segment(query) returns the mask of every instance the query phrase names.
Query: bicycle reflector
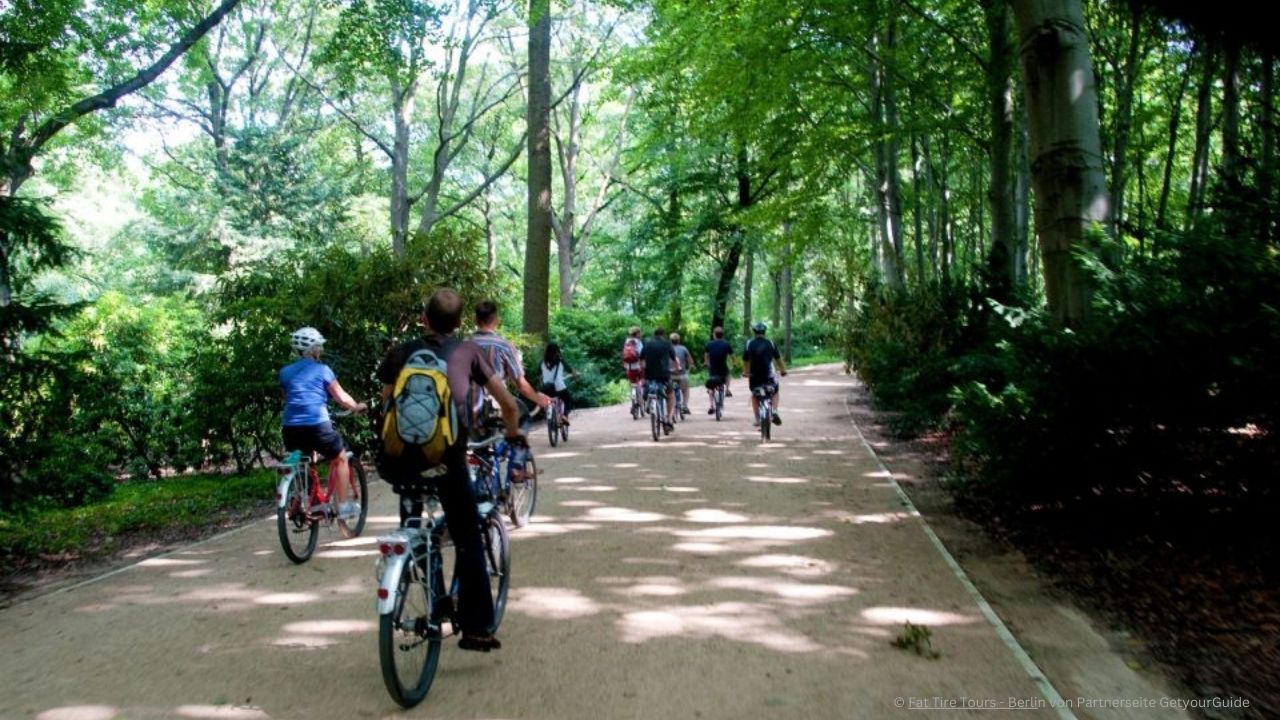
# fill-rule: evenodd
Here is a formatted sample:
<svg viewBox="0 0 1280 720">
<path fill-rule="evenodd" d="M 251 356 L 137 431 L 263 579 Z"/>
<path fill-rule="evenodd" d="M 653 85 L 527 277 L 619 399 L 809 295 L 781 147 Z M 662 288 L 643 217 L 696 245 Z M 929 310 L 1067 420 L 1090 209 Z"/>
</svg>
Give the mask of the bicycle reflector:
<svg viewBox="0 0 1280 720">
<path fill-rule="evenodd" d="M 387 589 L 379 587 L 377 591 L 377 597 L 382 600 L 389 598 L 389 593 Z"/>
<path fill-rule="evenodd" d="M 382 543 L 379 547 L 380 553 L 383 555 L 389 555 L 391 552 L 391 548 L 390 544 L 386 543 Z"/>
</svg>

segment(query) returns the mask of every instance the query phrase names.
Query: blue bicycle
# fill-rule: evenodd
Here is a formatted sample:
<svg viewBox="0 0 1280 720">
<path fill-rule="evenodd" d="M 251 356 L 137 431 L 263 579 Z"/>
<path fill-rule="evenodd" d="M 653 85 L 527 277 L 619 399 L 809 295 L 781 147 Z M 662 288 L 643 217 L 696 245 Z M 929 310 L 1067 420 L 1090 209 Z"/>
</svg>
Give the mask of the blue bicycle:
<svg viewBox="0 0 1280 720">
<path fill-rule="evenodd" d="M 495 503 L 517 528 L 527 526 L 536 505 L 537 495 L 537 469 L 531 450 L 522 443 L 513 443 L 500 434 L 496 433 L 486 439 L 468 442 L 468 466 L 480 500 L 488 499 Z"/>
</svg>

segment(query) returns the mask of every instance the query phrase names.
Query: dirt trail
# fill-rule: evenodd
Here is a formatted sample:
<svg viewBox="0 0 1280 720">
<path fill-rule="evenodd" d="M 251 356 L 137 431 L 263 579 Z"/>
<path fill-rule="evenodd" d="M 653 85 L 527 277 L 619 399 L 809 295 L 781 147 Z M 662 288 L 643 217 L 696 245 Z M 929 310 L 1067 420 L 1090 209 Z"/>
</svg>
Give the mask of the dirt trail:
<svg viewBox="0 0 1280 720">
<path fill-rule="evenodd" d="M 854 381 L 827 366 L 793 373 L 784 384 L 781 426 L 765 446 L 748 423 L 744 385 L 719 424 L 708 416 L 700 397 L 693 418 L 657 444 L 620 407 L 577 412 L 570 442 L 551 450 L 543 433 L 533 436 L 543 479 L 535 525 L 513 532 L 513 589 L 499 652 L 485 655 L 446 647 L 432 693 L 420 707 L 401 713 L 385 693 L 379 673 L 373 604 L 375 537 L 394 525 L 395 497 L 378 482 L 366 537 L 348 541 L 328 533 L 312 562 L 295 567 L 280 553 L 273 522 L 259 522 L 199 545 L 149 560 L 96 582 L 23 602 L 0 612 L 0 719 L 107 720 L 118 718 L 397 718 L 869 718 L 910 716 L 898 704 L 939 702 L 1008 703 L 1012 697 L 1035 708 L 1017 717 L 1058 717 L 911 516 L 848 419 L 844 400 Z M 927 659 L 890 646 L 906 621 L 929 626 L 940 659 Z M 1106 694 L 1049 673 L 1064 697 L 1122 697 L 1133 690 L 1109 678 Z M 1057 668 L 1067 664 L 1079 638 L 1036 638 Z M 1177 717 L 1160 711 L 1076 711 L 1077 717 Z M 929 716 L 1004 717 L 1003 710 L 944 710 Z"/>
</svg>

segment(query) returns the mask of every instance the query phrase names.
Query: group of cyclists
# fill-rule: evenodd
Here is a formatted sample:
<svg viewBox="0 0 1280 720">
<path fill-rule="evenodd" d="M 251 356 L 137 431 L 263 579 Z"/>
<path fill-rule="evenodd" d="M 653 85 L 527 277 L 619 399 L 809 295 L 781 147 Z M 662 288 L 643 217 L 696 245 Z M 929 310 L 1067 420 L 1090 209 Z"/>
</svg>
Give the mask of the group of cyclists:
<svg viewBox="0 0 1280 720">
<path fill-rule="evenodd" d="M 546 409 L 556 396 L 563 404 L 563 422 L 567 423 L 573 401 L 566 380 L 575 375 L 555 343 L 547 344 L 540 367 L 541 388 L 536 389 L 526 380 L 520 351 L 499 333 L 498 305 L 489 299 L 474 307 L 476 331 L 468 338 L 458 337 L 464 307 L 458 292 L 443 287 L 433 293 L 421 311 L 422 335 L 392 348 L 374 372 L 382 384 L 379 405 L 386 409 L 402 370 L 423 349 L 444 361 L 453 415 L 459 424 L 437 467 L 424 468 L 421 461 L 380 459 L 379 472 L 398 494 L 430 470 L 457 554 L 461 635 L 460 648 L 487 652 L 502 647 L 490 630 L 494 612 L 482 546 L 476 495 L 467 466 L 466 440 L 497 424 L 510 443 L 527 445 L 521 425 L 522 410 L 508 386 L 539 408 Z M 347 496 L 348 468 L 343 438 L 334 428 L 326 406 L 330 400 L 346 410 L 364 414 L 369 408 L 344 390 L 330 367 L 321 361 L 325 339 L 315 328 L 303 327 L 292 333 L 290 341 L 299 358 L 279 371 L 279 382 L 284 403 L 283 438 L 286 449 L 317 453 L 329 462 L 328 488 L 333 488 L 332 509 L 341 518 L 359 512 L 359 506 Z M 662 420 L 670 431 L 676 411 L 688 412 L 689 374 L 694 368 L 693 355 L 677 335 L 657 326 L 646 341 L 639 327 L 632 327 L 624 344 L 624 369 L 632 384 L 654 382 L 666 391 L 668 416 Z M 766 325 L 757 322 L 742 354 L 743 370 L 753 397 L 753 418 L 757 418 L 755 389 L 768 388 L 777 406 L 778 376 L 788 373 L 775 345 L 766 338 Z M 706 385 L 714 409 L 714 392 L 722 383 L 729 397 L 731 347 L 722 328 L 716 327 L 703 355 L 710 375 Z M 400 523 L 422 515 L 421 502 L 401 502 Z M 684 407 L 676 407 L 674 387 L 681 387 Z M 771 421 L 779 425 L 782 419 L 775 414 Z"/>
<path fill-rule="evenodd" d="M 391 348 L 374 373 L 383 384 L 379 403 L 386 408 L 402 369 L 414 354 L 427 349 L 444 361 L 453 414 L 459 425 L 443 455 L 442 467 L 424 468 L 421 460 L 380 458 L 379 473 L 399 495 L 405 487 L 419 482 L 430 469 L 457 555 L 461 634 L 459 648 L 488 652 L 502 646 L 490 631 L 494 613 L 483 552 L 475 490 L 467 467 L 466 439 L 483 433 L 488 426 L 498 424 L 510 444 L 527 445 L 521 425 L 522 410 L 507 385 L 540 409 L 546 409 L 557 396 L 565 407 L 563 422 L 567 422 L 572 400 L 565 381 L 575 373 L 564 361 L 556 344 L 547 345 L 540 367 L 543 387 L 536 390 L 525 378 L 520 351 L 499 333 L 498 304 L 488 299 L 474 307 L 476 331 L 469 339 L 458 336 L 464 306 L 458 292 L 445 288 L 435 291 L 421 310 L 421 336 Z M 291 344 L 299 359 L 280 370 L 279 381 L 285 406 L 283 436 L 286 449 L 318 453 L 331 464 L 327 486 L 335 489 L 333 503 L 339 517 L 360 511 L 345 495 L 347 467 L 342 436 L 334 429 L 326 407 L 330 400 L 345 409 L 362 414 L 369 404 L 355 401 L 341 386 L 332 370 L 320 360 L 326 339 L 314 328 L 304 326 L 291 335 Z M 400 523 L 423 514 L 421 502 L 401 502 Z"/>
<path fill-rule="evenodd" d="M 648 340 L 643 339 L 641 327 L 632 326 L 623 344 L 622 357 L 623 368 L 635 394 L 646 399 L 649 387 L 655 385 L 666 393 L 667 417 L 662 419 L 668 431 L 672 430 L 677 412 L 689 413 L 689 373 L 696 369 L 692 353 L 684 346 L 678 333 L 671 333 L 669 340 L 664 327 L 656 327 Z M 786 376 L 787 370 L 776 345 L 766 337 L 768 326 L 758 321 L 752 328 L 753 336 L 747 343 L 741 356 L 743 370 L 751 395 L 753 425 L 759 426 L 758 399 L 756 391 L 762 389 L 773 397 L 772 423 L 781 425 L 781 417 L 776 411 L 780 398 L 779 376 Z M 708 372 L 708 378 L 705 385 L 709 401 L 708 414 L 715 414 L 716 392 L 723 385 L 726 397 L 732 397 L 730 359 L 735 355 L 732 345 L 725 339 L 723 327 L 714 327 L 711 340 L 704 348 L 704 364 Z M 677 387 L 682 391 L 682 403 L 677 407 L 674 393 Z"/>
</svg>

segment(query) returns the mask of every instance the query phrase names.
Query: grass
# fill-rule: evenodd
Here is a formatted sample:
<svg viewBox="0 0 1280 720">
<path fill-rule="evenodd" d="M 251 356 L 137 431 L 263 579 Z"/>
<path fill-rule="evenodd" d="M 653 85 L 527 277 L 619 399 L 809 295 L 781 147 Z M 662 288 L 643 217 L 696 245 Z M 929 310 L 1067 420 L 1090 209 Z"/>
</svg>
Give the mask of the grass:
<svg viewBox="0 0 1280 720">
<path fill-rule="evenodd" d="M 10 567 L 47 563 L 56 560 L 111 552 L 123 539 L 141 534 L 166 534 L 219 524 L 270 500 L 275 476 L 271 470 L 261 470 L 238 476 L 205 475 L 169 478 L 159 481 L 122 483 L 106 500 L 75 508 L 36 509 L 20 514 L 0 514 L 0 558 Z"/>
</svg>

